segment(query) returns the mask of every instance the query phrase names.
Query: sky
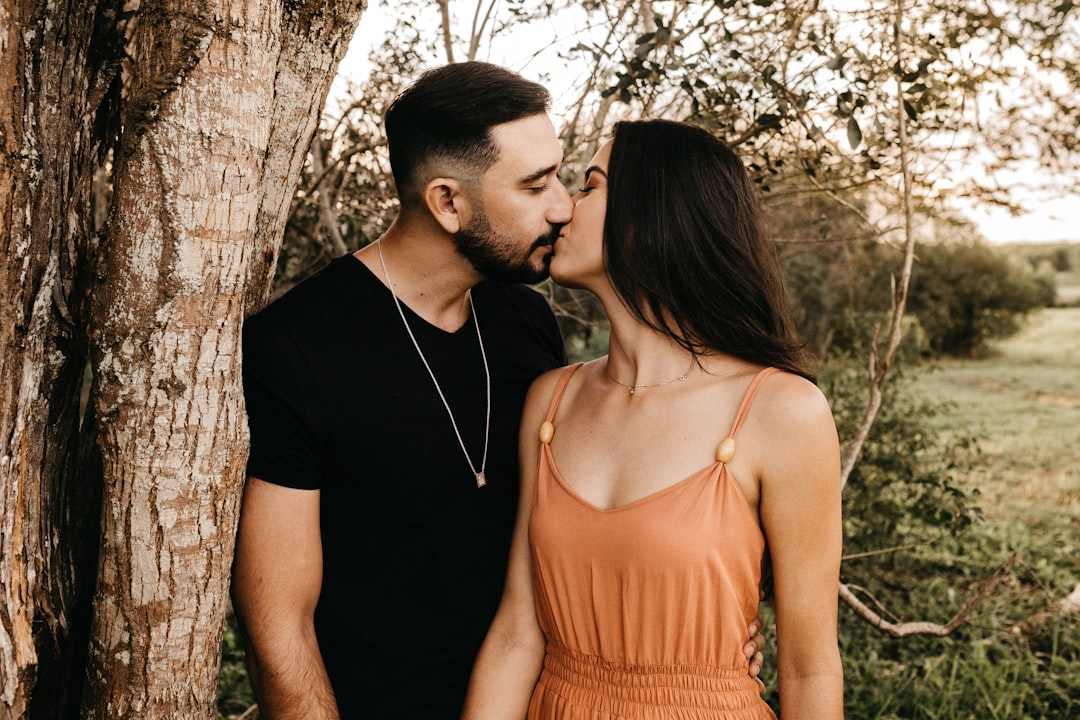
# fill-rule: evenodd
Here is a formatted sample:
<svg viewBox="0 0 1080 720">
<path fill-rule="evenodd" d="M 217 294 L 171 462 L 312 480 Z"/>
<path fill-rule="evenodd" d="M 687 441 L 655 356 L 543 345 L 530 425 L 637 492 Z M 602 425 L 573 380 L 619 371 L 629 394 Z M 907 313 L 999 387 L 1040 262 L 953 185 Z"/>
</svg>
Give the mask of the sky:
<svg viewBox="0 0 1080 720">
<path fill-rule="evenodd" d="M 1052 200 L 1031 200 L 1023 203 L 1032 211 L 1016 216 L 1011 215 L 1008 211 L 998 207 L 965 205 L 959 209 L 974 222 L 988 242 L 994 244 L 1021 242 L 1052 242 L 1061 241 L 1080 242 L 1080 193 Z M 387 0 L 369 0 L 369 6 L 362 19 L 359 28 L 339 69 L 339 77 L 347 76 L 355 81 L 367 76 L 367 57 L 373 42 L 381 42 L 392 23 L 388 15 Z M 493 49 L 487 59 L 516 68 L 528 76 L 532 74 L 539 75 L 543 68 L 535 67 L 537 62 L 521 67 L 534 53 L 527 35 L 518 34 L 511 41 Z M 837 0 L 844 3 L 855 0 Z"/>
<path fill-rule="evenodd" d="M 1080 243 L 1080 196 L 1073 196 L 1055 200 L 1031 203 L 1039 210 L 1024 215 L 1013 217 L 1004 209 L 987 207 L 967 209 L 965 213 L 977 226 L 990 243 L 1029 242 L 1050 242 L 1064 240 Z"/>
</svg>

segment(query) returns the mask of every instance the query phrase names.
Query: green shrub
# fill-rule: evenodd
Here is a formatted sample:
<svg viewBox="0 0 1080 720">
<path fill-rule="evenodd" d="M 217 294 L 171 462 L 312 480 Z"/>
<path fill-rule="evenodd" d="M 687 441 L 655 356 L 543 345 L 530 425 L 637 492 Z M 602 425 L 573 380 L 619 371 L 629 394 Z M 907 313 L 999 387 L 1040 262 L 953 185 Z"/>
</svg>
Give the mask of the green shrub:
<svg viewBox="0 0 1080 720">
<path fill-rule="evenodd" d="M 971 244 L 951 246 L 925 245 L 918 248 L 919 261 L 912 277 L 909 299 L 909 310 L 919 318 L 935 354 L 962 357 L 974 357 L 983 353 L 989 341 L 1014 335 L 1020 328 L 1020 320 L 1030 312 L 1053 302 L 1052 288 L 1040 281 L 1030 266 L 1022 265 L 984 245 Z"/>
<path fill-rule="evenodd" d="M 917 247 L 906 311 L 920 326 L 919 350 L 937 355 L 968 357 L 981 355 L 989 341 L 1010 336 L 1020 328 L 1022 319 L 1033 310 L 1054 304 L 1057 293 L 1057 276 L 1036 272 L 1029 263 L 982 244 L 921 245 Z M 819 355 L 843 353 L 858 354 L 860 343 L 864 348 L 874 324 L 890 314 L 892 279 L 900 274 L 904 257 L 896 248 L 877 242 L 852 242 L 780 248 L 799 332 Z M 852 322 L 866 320 L 866 328 L 860 330 Z"/>
<path fill-rule="evenodd" d="M 945 441 L 926 421 L 944 407 L 920 400 L 911 390 L 903 363 L 893 368 L 883 388 L 883 403 L 844 490 L 845 550 L 848 555 L 915 543 L 964 530 L 980 515 L 973 496 L 963 491 L 957 483 L 978 456 L 978 443 L 974 437 L 955 437 Z M 866 410 L 868 382 L 865 362 L 859 358 L 833 357 L 825 364 L 819 383 L 830 401 L 845 453 Z"/>
<path fill-rule="evenodd" d="M 242 640 L 235 617 L 230 613 L 223 636 L 221 669 L 218 685 L 218 716 L 220 720 L 258 720 L 258 711 L 254 709 L 255 701 L 249 681 L 245 661 L 245 654 Z"/>
<path fill-rule="evenodd" d="M 979 607 L 967 621 L 947 637 L 888 638 L 843 607 L 840 616 L 840 640 L 846 678 L 847 719 L 882 718 L 912 720 L 1055 719 L 1073 717 L 1080 711 L 1080 626 L 1075 616 L 1054 618 L 1033 627 L 1022 636 L 1009 631 L 1013 624 L 1042 610 L 1068 590 L 1051 582 L 1054 573 L 1039 574 L 1024 559 L 1055 549 L 1049 546 L 1025 549 L 1010 579 Z M 906 554 L 900 562 L 882 563 L 870 559 L 845 564 L 845 581 L 862 586 L 886 606 L 903 613 L 903 619 L 945 622 L 959 611 L 1008 551 L 991 527 Z"/>
</svg>

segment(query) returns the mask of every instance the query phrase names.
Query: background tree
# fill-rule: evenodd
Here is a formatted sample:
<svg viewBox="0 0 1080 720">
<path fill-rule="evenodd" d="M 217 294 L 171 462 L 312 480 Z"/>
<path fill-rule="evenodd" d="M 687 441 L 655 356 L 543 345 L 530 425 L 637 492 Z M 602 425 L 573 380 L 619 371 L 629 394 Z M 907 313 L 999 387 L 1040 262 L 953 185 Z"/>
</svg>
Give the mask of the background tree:
<svg viewBox="0 0 1080 720">
<path fill-rule="evenodd" d="M 228 575 L 247 444 L 239 380 L 239 332 L 243 315 L 265 301 L 291 194 L 334 73 L 364 8 L 360 2 L 135 3 L 4 0 L 0 8 L 0 93 L 0 139 L 6 155 L 0 170 L 3 264 L 0 279 L 0 518 L 0 717 L 212 717 Z M 99 235 L 92 223 L 94 201 L 108 201 L 108 224 Z M 95 175 L 111 181 L 111 192 L 92 193 Z M 80 407 L 80 386 L 90 377 L 89 403 Z"/>
<path fill-rule="evenodd" d="M 937 244 L 924 242 L 915 247 L 917 263 L 909 291 L 909 316 L 905 325 L 904 356 L 909 363 L 921 357 L 976 357 L 985 352 L 989 343 L 1015 334 L 1031 311 L 1054 305 L 1056 298 L 1054 274 L 1021 258 L 1012 258 L 982 243 Z M 797 310 L 800 331 L 822 356 L 864 355 L 869 348 L 874 325 L 884 322 L 890 309 L 889 276 L 899 252 L 889 245 L 872 241 L 850 242 L 785 244 L 784 263 Z"/>
<path fill-rule="evenodd" d="M 1039 281 L 1030 266 L 1013 262 L 982 245 L 964 245 L 956 246 L 927 245 L 919 249 L 920 271 L 912 281 L 912 310 L 918 316 L 931 350 L 936 353 L 964 357 L 973 357 L 984 351 L 989 341 L 1011 335 L 1018 331 L 1021 319 L 1035 309 L 1052 305 L 1054 300 L 1053 288 Z"/>
</svg>

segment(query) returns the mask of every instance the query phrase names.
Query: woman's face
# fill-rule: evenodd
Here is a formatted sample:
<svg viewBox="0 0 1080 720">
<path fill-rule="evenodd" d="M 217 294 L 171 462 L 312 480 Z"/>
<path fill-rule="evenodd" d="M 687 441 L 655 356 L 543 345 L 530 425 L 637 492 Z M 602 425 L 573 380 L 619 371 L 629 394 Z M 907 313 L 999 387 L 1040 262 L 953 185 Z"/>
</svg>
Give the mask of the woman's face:
<svg viewBox="0 0 1080 720">
<path fill-rule="evenodd" d="M 590 162 L 586 171 L 582 188 L 573 196 L 574 209 L 572 220 L 564 226 L 554 247 L 554 253 L 550 267 L 551 277 L 558 283 L 566 287 L 591 287 L 596 281 L 607 281 L 603 257 L 603 235 L 607 196 L 607 173 L 611 150 L 610 140 L 596 154 Z"/>
</svg>

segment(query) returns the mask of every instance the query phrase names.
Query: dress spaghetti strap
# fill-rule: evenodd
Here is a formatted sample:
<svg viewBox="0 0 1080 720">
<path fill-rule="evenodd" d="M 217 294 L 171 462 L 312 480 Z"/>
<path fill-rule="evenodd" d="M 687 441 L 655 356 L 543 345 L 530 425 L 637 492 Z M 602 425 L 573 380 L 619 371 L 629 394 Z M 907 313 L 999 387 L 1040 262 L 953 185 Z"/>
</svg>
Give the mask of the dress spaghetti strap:
<svg viewBox="0 0 1080 720">
<path fill-rule="evenodd" d="M 741 425 L 751 406 L 752 402 L 765 378 L 774 372 L 778 372 L 778 368 L 772 367 L 766 367 L 759 371 L 752 380 L 746 391 L 736 414 L 736 416 L 728 436 L 734 438 L 738 429 Z"/>
<path fill-rule="evenodd" d="M 584 363 L 580 362 L 567 368 L 560 378 L 554 390 L 546 419 L 547 422 L 551 422 L 557 410 L 569 381 L 572 376 Z"/>
<path fill-rule="evenodd" d="M 749 410 L 753 400 L 765 378 L 779 369 L 773 367 L 766 367 L 759 371 L 752 380 L 745 392 L 728 435 L 718 444 L 715 457 L 717 462 L 726 464 L 734 457 L 735 449 L 735 436 Z"/>
</svg>

